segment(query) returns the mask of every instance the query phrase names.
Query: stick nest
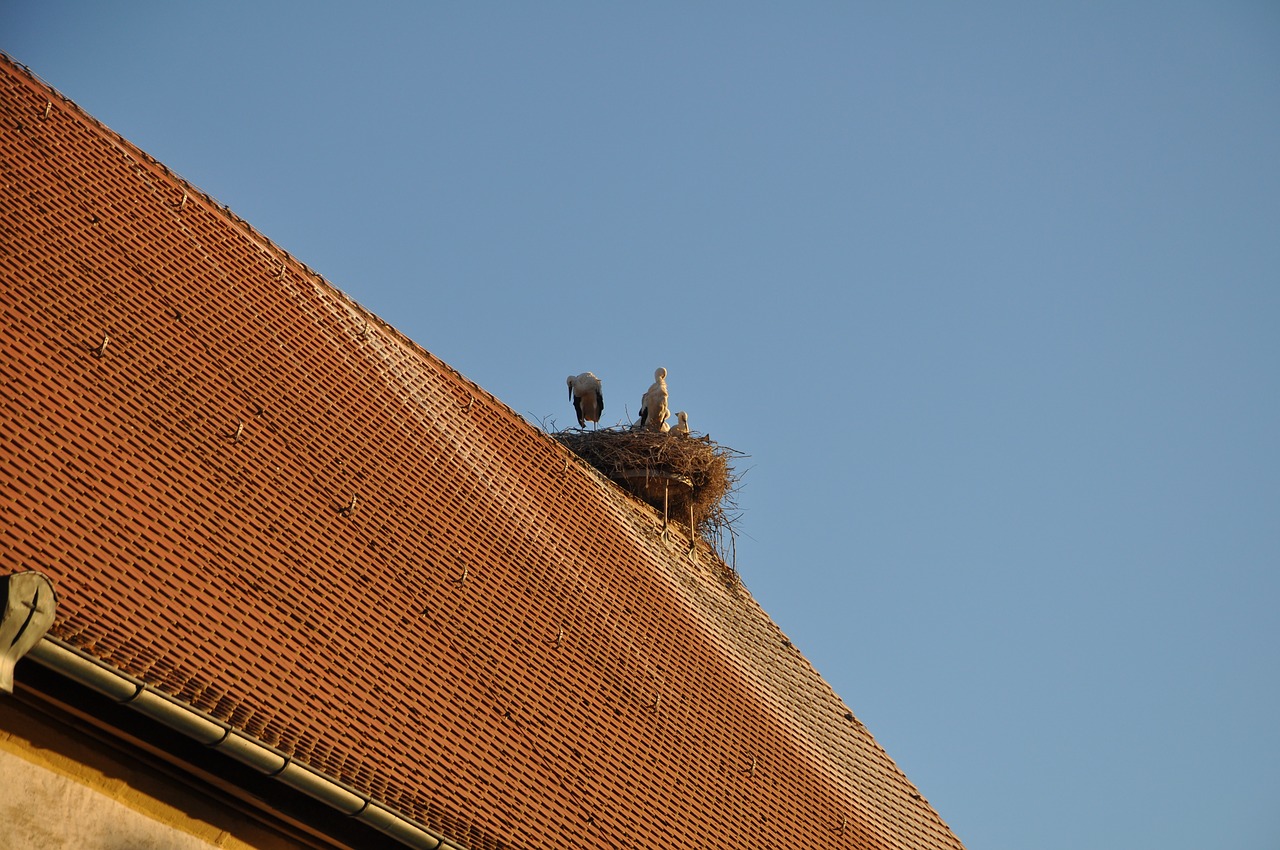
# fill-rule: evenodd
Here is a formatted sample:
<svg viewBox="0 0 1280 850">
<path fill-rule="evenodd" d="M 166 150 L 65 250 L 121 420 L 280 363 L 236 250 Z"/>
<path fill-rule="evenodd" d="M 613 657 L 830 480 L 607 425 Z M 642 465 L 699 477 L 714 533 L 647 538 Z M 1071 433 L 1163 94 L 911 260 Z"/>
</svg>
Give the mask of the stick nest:
<svg viewBox="0 0 1280 850">
<path fill-rule="evenodd" d="M 729 461 L 744 455 L 734 450 L 714 443 L 709 436 L 688 436 L 670 432 L 624 429 L 574 430 L 555 432 L 550 435 L 616 483 L 644 500 L 662 513 L 665 499 L 668 519 L 687 525 L 692 520 L 693 528 L 725 557 L 726 534 L 732 543 L 732 523 L 737 517 L 737 505 L 733 497 L 738 480 Z"/>
</svg>

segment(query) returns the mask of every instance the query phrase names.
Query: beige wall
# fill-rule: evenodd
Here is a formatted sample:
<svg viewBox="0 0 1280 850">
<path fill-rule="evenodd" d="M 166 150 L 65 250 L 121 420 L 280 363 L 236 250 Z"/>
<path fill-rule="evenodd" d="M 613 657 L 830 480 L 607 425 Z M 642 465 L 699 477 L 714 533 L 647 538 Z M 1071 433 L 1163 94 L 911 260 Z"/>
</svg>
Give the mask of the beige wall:
<svg viewBox="0 0 1280 850">
<path fill-rule="evenodd" d="M 7 850 L 206 850 L 297 850 L 301 847 L 237 812 L 228 809 L 90 737 L 60 724 L 12 697 L 0 694 L 0 848 Z"/>
<path fill-rule="evenodd" d="M 7 850 L 56 850 L 60 848 L 132 848 L 136 850 L 204 850 L 218 846 L 203 840 L 111 796 L 111 791 L 82 784 L 78 779 L 28 759 L 24 756 L 41 754 L 0 750 L 0 841 Z"/>
</svg>

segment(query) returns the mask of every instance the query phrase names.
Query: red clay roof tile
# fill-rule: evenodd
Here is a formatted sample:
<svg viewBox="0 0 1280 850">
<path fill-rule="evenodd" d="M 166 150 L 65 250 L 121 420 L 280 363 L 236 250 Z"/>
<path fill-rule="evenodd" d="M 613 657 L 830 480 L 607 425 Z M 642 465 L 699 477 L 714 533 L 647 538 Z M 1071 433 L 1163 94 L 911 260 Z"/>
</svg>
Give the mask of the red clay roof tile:
<svg viewBox="0 0 1280 850">
<path fill-rule="evenodd" d="M 573 847 L 669 846 L 732 847 L 757 834 L 798 847 L 955 848 L 961 844 L 846 707 L 706 546 L 691 560 L 681 543 L 660 537 L 660 520 L 498 401 L 355 303 L 230 213 L 7 60 L 0 64 L 0 262 L 6 395 L 2 448 L 5 503 L 0 548 L 12 569 L 41 569 L 59 588 L 58 637 L 474 848 L 540 846 L 552 835 Z"/>
</svg>

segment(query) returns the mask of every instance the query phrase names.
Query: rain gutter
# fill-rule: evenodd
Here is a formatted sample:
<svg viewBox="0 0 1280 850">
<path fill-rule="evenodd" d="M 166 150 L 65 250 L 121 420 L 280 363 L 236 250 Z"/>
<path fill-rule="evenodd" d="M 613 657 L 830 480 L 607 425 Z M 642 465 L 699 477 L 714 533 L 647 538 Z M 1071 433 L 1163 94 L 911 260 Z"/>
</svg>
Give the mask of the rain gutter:
<svg viewBox="0 0 1280 850">
<path fill-rule="evenodd" d="M 467 850 L 462 846 L 435 834 L 419 823 L 337 780 L 293 759 L 286 754 L 68 645 L 60 640 L 46 635 L 25 655 L 45 667 L 136 711 L 210 748 L 223 753 L 294 789 L 302 792 L 415 850 Z"/>
</svg>

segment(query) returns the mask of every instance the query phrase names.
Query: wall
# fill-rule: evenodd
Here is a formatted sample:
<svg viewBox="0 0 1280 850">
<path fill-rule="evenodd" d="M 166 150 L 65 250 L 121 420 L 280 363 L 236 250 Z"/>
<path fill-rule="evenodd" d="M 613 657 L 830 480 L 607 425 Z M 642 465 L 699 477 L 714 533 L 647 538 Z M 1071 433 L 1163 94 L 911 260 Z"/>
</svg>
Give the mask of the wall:
<svg viewBox="0 0 1280 850">
<path fill-rule="evenodd" d="M 291 841 L 213 801 L 211 797 L 185 785 L 112 747 L 8 696 L 0 695 L 0 846 L 7 850 L 193 850 L 299 850 L 307 845 Z"/>
</svg>

